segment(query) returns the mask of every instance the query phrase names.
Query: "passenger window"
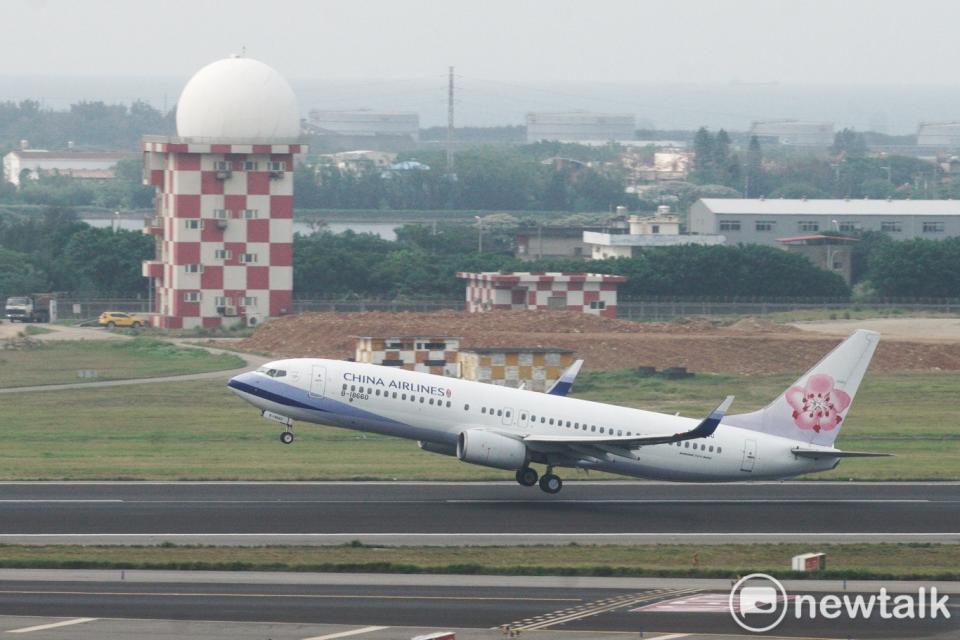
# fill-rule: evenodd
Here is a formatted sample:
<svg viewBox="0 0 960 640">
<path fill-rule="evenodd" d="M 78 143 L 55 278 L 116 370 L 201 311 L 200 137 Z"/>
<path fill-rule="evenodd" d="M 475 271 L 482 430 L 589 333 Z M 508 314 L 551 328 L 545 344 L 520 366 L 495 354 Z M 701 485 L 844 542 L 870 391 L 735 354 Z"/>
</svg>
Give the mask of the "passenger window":
<svg viewBox="0 0 960 640">
<path fill-rule="evenodd" d="M 502 417 L 502 413 L 503 413 L 501 409 L 498 409 L 496 413 L 498 417 Z"/>
<path fill-rule="evenodd" d="M 429 404 L 432 406 L 434 403 L 434 399 L 432 398 L 429 399 Z"/>
<path fill-rule="evenodd" d="M 521 414 L 521 420 L 526 420 L 527 418 L 526 414 Z"/>
<path fill-rule="evenodd" d="M 719 455 L 722 451 L 722 448 L 718 446 L 717 448 L 717 452 Z"/>
<path fill-rule="evenodd" d="M 541 415 L 540 421 L 541 423 L 545 423 L 546 422 L 546 418 L 542 416 Z"/>
<path fill-rule="evenodd" d="M 398 395 L 396 391 L 392 392 L 392 398 L 395 399 L 396 399 Z"/>
<path fill-rule="evenodd" d="M 345 383 L 344 383 L 342 388 L 344 389 L 342 390 L 346 390 L 348 387 L 349 386 Z"/>
<path fill-rule="evenodd" d="M 552 419 L 549 419 L 549 425 L 553 425 L 554 423 L 554 419 L 550 418 Z"/>
<path fill-rule="evenodd" d="M 618 430 L 617 432 L 617 436 L 621 436 L 623 435 L 622 430 Z"/>
<path fill-rule="evenodd" d="M 425 397 L 422 397 L 421 395 L 420 399 L 420 403 L 424 403 L 425 401 Z"/>
<path fill-rule="evenodd" d="M 684 448 L 689 448 L 689 442 L 684 442 Z"/>
<path fill-rule="evenodd" d="M 464 406 L 464 410 L 467 411 L 469 410 L 469 404 L 465 404 Z"/>
<path fill-rule="evenodd" d="M 574 427 L 575 429 L 579 429 L 580 427 L 579 423 L 574 423 Z"/>
<path fill-rule="evenodd" d="M 380 389 L 376 389 L 375 394 L 376 396 L 380 396 Z"/>
<path fill-rule="evenodd" d="M 484 414 L 486 413 L 486 407 L 482 407 L 481 409 L 481 413 Z"/>
<path fill-rule="evenodd" d="M 511 414 L 510 410 L 506 411 L 505 416 L 508 418 L 510 418 Z"/>
<path fill-rule="evenodd" d="M 711 452 L 711 454 L 714 450 L 714 447 L 711 445 L 709 448 L 709 452 Z"/>
<path fill-rule="evenodd" d="M 594 425 L 591 426 L 591 431 L 594 432 L 596 432 L 596 426 Z"/>
<path fill-rule="evenodd" d="M 452 406 L 451 400 L 446 402 L 446 407 L 449 408 Z"/>
<path fill-rule="evenodd" d="M 570 421 L 566 421 L 566 427 L 569 428 L 571 427 L 571 423 Z"/>
<path fill-rule="evenodd" d="M 402 400 L 404 400 L 404 402 L 407 398 L 406 394 L 402 394 Z"/>
<path fill-rule="evenodd" d="M 351 391 L 355 391 L 356 390 L 355 385 L 351 385 L 350 388 Z"/>
<path fill-rule="evenodd" d="M 604 427 L 600 427 L 600 433 L 604 433 Z"/>
<path fill-rule="evenodd" d="M 700 447 L 701 451 L 706 451 L 706 446 L 705 444 L 701 444 Z"/>
</svg>

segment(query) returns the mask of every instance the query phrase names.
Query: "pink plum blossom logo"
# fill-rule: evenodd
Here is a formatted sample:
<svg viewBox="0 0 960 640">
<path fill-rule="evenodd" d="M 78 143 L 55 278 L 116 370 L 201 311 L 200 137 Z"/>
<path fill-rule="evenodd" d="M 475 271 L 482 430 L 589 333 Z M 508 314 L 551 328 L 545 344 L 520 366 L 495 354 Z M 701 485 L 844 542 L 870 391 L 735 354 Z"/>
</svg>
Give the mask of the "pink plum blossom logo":
<svg viewBox="0 0 960 640">
<path fill-rule="evenodd" d="M 835 380 L 827 374 L 813 374 L 807 381 L 804 387 L 795 386 L 788 389 L 784 397 L 793 409 L 792 417 L 799 428 L 807 430 L 811 429 L 818 433 L 822 430 L 834 430 L 842 420 L 842 414 L 851 403 L 851 398 L 847 393 L 834 387 Z"/>
</svg>

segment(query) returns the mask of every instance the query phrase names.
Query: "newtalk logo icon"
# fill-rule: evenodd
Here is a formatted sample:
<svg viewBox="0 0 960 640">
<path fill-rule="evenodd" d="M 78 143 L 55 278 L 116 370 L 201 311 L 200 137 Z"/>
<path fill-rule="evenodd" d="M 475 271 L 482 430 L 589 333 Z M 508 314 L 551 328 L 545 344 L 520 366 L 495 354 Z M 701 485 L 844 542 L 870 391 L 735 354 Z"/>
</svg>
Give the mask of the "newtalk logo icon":
<svg viewBox="0 0 960 640">
<path fill-rule="evenodd" d="M 775 629 L 791 613 L 798 620 L 813 620 L 819 618 L 830 620 L 844 616 L 848 619 L 867 619 L 875 614 L 884 620 L 896 620 L 951 619 L 948 605 L 949 595 L 939 595 L 936 588 L 919 588 L 916 594 L 902 594 L 890 595 L 885 588 L 881 588 L 878 594 L 811 595 L 807 594 L 789 596 L 783 586 L 777 579 L 763 573 L 755 573 L 740 579 L 731 590 L 728 603 L 731 616 L 740 627 L 750 632 L 761 633 Z"/>
</svg>

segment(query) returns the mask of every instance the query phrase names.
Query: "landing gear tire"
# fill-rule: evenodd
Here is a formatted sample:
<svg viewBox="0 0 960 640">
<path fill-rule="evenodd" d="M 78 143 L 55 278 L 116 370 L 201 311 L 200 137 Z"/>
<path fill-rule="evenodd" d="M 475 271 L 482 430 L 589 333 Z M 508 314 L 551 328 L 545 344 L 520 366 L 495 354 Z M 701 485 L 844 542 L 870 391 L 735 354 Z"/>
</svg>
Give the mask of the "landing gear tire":
<svg viewBox="0 0 960 640">
<path fill-rule="evenodd" d="M 281 433 L 280 438 L 281 442 L 285 444 L 291 444 L 294 440 L 294 436 L 293 432 L 289 431 L 285 431 Z"/>
<path fill-rule="evenodd" d="M 556 494 L 562 489 L 563 483 L 560 477 L 551 473 L 548 473 L 540 477 L 539 482 L 539 486 L 541 490 L 549 494 Z"/>
<path fill-rule="evenodd" d="M 528 467 L 520 469 L 516 472 L 516 479 L 519 484 L 523 486 L 530 487 L 534 486 L 538 480 L 538 475 L 537 471 Z"/>
</svg>

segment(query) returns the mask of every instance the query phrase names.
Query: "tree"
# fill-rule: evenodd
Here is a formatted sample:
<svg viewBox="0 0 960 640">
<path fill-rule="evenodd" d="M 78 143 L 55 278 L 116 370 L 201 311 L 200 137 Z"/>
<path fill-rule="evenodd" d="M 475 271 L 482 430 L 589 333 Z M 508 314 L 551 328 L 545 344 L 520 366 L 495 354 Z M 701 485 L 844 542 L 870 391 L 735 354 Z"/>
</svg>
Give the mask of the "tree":
<svg viewBox="0 0 960 640">
<path fill-rule="evenodd" d="M 766 181 L 763 169 L 763 162 L 762 149 L 757 136 L 753 135 L 750 139 L 747 154 L 745 173 L 745 191 L 744 196 L 748 198 L 757 197 L 766 193 Z"/>
<path fill-rule="evenodd" d="M 863 135 L 853 129 L 845 128 L 835 134 L 834 142 L 831 151 L 835 154 L 843 154 L 849 157 L 861 157 L 865 155 L 868 149 Z"/>
</svg>

